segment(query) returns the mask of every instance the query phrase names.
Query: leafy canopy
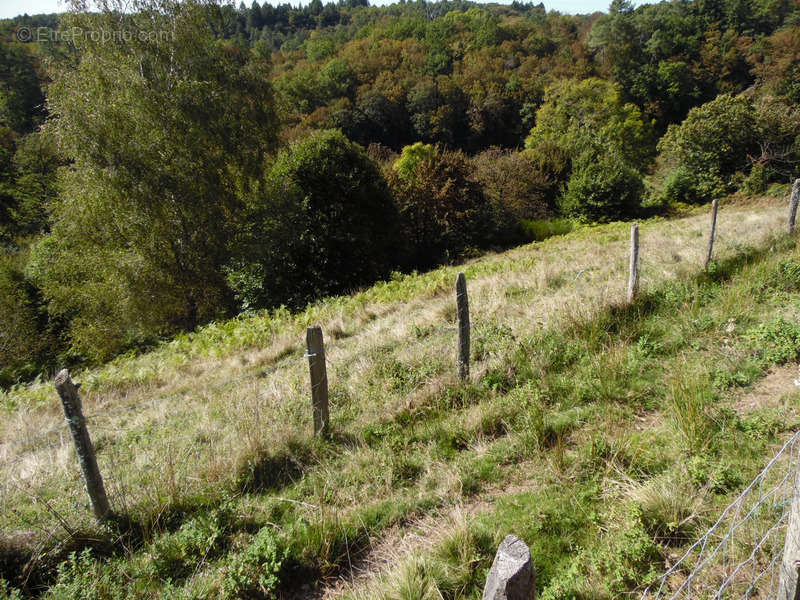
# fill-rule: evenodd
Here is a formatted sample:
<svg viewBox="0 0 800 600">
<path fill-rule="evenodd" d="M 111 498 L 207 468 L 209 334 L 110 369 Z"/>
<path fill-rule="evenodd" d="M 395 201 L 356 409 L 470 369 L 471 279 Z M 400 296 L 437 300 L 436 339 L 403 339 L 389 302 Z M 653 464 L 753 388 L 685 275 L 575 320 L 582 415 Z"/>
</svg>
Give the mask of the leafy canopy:
<svg viewBox="0 0 800 600">
<path fill-rule="evenodd" d="M 558 82 L 546 90 L 544 102 L 536 114 L 536 124 L 526 141 L 526 147 L 533 149 L 538 146 L 553 145 L 563 148 L 574 161 L 588 146 L 615 152 L 625 161 L 640 168 L 652 159 L 653 147 L 651 126 L 645 121 L 641 112 L 635 105 L 623 102 L 619 85 L 596 78 L 590 78 L 580 81 L 571 79 Z"/>
<path fill-rule="evenodd" d="M 99 12 L 76 12 L 65 17 L 64 26 L 98 33 L 76 40 L 78 59 L 63 61 L 53 69 L 49 100 L 53 117 L 48 126 L 60 149 L 73 163 L 59 174 L 61 195 L 52 207 L 51 233 L 35 248 L 30 269 L 50 302 L 50 311 L 71 321 L 73 343 L 94 358 L 102 358 L 143 337 L 190 328 L 224 313 L 232 301 L 222 268 L 229 259 L 229 239 L 244 215 L 242 198 L 259 178 L 266 153 L 275 147 L 278 126 L 268 76 L 269 64 L 262 55 L 215 36 L 224 24 L 224 11 L 213 1 L 144 0 L 135 3 L 135 12 L 126 12 L 121 2 L 101 3 Z"/>
</svg>

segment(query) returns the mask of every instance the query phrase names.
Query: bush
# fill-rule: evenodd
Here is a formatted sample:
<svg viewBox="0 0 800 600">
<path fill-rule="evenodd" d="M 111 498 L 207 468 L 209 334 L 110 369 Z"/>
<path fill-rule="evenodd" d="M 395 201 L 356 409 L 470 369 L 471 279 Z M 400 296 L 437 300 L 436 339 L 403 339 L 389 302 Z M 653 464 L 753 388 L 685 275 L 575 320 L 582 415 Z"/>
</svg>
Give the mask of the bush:
<svg viewBox="0 0 800 600">
<path fill-rule="evenodd" d="M 667 182 L 666 196 L 686 202 L 706 201 L 715 195 L 730 191 L 731 177 L 738 171 L 747 167 L 749 163 L 748 156 L 758 154 L 757 126 L 754 107 L 749 100 L 724 93 L 712 101 L 692 109 L 685 120 L 679 125 L 671 125 L 658 145 L 659 151 L 676 164 L 678 173 Z"/>
<path fill-rule="evenodd" d="M 38 289 L 26 278 L 22 270 L 24 255 L 4 255 L 0 252 L 0 387 L 31 379 L 48 365 L 58 350 L 56 338 L 50 331 L 46 311 Z"/>
<path fill-rule="evenodd" d="M 750 173 L 745 180 L 742 186 L 742 191 L 751 196 L 756 196 L 764 193 L 769 185 L 769 171 L 762 163 L 757 163 L 752 166 Z"/>
<path fill-rule="evenodd" d="M 772 321 L 761 325 L 745 334 L 750 346 L 765 367 L 796 361 L 800 355 L 800 326 L 778 317 Z"/>
<path fill-rule="evenodd" d="M 702 204 L 725 194 L 727 188 L 719 176 L 714 171 L 700 173 L 692 172 L 687 166 L 680 166 L 667 177 L 662 195 L 664 201 L 669 204 L 681 203 L 694 204 Z"/>
<path fill-rule="evenodd" d="M 468 249 L 487 246 L 496 240 L 493 211 L 478 182 L 473 178 L 468 158 L 459 151 L 447 151 L 435 146 L 432 152 L 422 154 L 413 160 L 410 169 L 404 159 L 405 151 L 389 176 L 389 182 L 399 211 L 402 233 L 407 245 L 407 261 L 410 266 L 426 268 L 463 255 Z"/>
<path fill-rule="evenodd" d="M 326 130 L 315 133 L 280 153 L 268 174 L 266 189 L 253 200 L 247 228 L 236 242 L 238 259 L 229 266 L 229 281 L 244 308 L 257 308 L 283 304 L 298 307 L 311 300 L 373 282 L 389 273 L 395 262 L 396 244 L 395 228 L 396 214 L 385 179 L 361 146 L 351 142 L 338 130 Z"/>
<path fill-rule="evenodd" d="M 471 162 L 476 180 L 480 183 L 487 198 L 492 204 L 495 214 L 494 219 L 499 237 L 506 236 L 510 242 L 521 240 L 524 236 L 521 224 L 523 220 L 540 220 L 546 218 L 549 212 L 548 200 L 555 185 L 555 180 L 537 168 L 527 153 L 491 148 L 474 157 Z"/>
<path fill-rule="evenodd" d="M 274 590 L 279 581 L 278 576 L 283 560 L 279 552 L 271 528 L 268 526 L 261 529 L 256 535 L 253 541 L 239 554 L 233 556 L 228 567 L 223 586 L 226 596 L 235 598 L 248 597 L 254 594 L 260 594 L 267 595 Z"/>
<path fill-rule="evenodd" d="M 561 209 L 565 215 L 581 221 L 609 221 L 634 216 L 639 210 L 644 192 L 644 183 L 640 173 L 612 155 L 597 156 L 593 153 L 586 153 L 578 160 L 561 202 Z"/>
</svg>

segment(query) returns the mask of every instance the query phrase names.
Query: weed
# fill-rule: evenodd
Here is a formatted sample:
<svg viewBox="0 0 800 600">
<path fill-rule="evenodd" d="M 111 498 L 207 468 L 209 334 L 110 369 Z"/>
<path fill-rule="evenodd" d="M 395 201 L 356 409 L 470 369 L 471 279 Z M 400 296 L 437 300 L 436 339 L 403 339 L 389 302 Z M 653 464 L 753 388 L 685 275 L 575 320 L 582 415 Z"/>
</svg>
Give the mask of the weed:
<svg viewBox="0 0 800 600">
<path fill-rule="evenodd" d="M 796 361 L 800 355 L 800 326 L 792 322 L 787 321 L 780 316 L 769 322 L 764 323 L 749 331 L 744 336 L 750 343 L 752 350 L 760 358 L 763 365 L 782 364 L 792 361 Z"/>
<path fill-rule="evenodd" d="M 682 438 L 689 454 L 699 454 L 713 444 L 718 428 L 717 424 L 710 415 L 710 410 L 716 397 L 707 375 L 701 372 L 681 373 L 673 377 L 669 383 L 667 398 L 667 404 L 671 421 L 676 430 Z M 682 369 L 689 368 L 683 365 Z"/>
<path fill-rule="evenodd" d="M 279 551 L 271 527 L 265 526 L 256 534 L 254 538 L 243 550 L 230 558 L 226 571 L 223 587 L 226 596 L 236 598 L 258 593 L 268 595 L 276 588 L 279 581 L 278 574 L 281 568 L 283 558 Z"/>
</svg>

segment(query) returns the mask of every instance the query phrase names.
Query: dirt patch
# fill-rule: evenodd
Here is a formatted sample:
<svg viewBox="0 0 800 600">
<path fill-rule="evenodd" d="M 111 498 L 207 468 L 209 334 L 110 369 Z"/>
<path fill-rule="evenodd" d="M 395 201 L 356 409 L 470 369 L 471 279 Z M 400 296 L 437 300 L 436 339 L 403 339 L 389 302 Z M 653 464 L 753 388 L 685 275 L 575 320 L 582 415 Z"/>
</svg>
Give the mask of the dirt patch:
<svg viewBox="0 0 800 600">
<path fill-rule="evenodd" d="M 392 527 L 370 542 L 370 550 L 351 567 L 346 574 L 335 580 L 327 582 L 310 596 L 316 600 L 333 600 L 349 592 L 367 591 L 371 585 L 412 554 L 421 554 L 434 548 L 452 531 L 472 518 L 489 510 L 498 498 L 532 490 L 534 486 L 529 476 L 524 475 L 536 466 L 534 461 L 524 461 L 515 465 L 514 471 L 521 475 L 508 479 L 503 486 L 492 486 L 467 502 L 447 507 L 413 519 L 400 526 Z"/>
<path fill-rule="evenodd" d="M 742 394 L 736 400 L 733 407 L 739 415 L 746 414 L 760 408 L 779 406 L 783 395 L 793 392 L 796 388 L 793 380 L 798 379 L 798 365 L 791 364 L 779 367 L 774 367 L 768 371 L 767 375 Z"/>
<path fill-rule="evenodd" d="M 485 511 L 491 506 L 487 501 L 476 500 L 471 502 L 444 508 L 436 512 L 419 517 L 401 526 L 395 526 L 370 542 L 371 547 L 368 553 L 351 567 L 347 574 L 332 582 L 328 582 L 310 597 L 316 600 L 332 600 L 350 592 L 366 590 L 370 585 L 409 555 L 423 553 L 435 547 L 456 526 L 467 518 Z"/>
</svg>

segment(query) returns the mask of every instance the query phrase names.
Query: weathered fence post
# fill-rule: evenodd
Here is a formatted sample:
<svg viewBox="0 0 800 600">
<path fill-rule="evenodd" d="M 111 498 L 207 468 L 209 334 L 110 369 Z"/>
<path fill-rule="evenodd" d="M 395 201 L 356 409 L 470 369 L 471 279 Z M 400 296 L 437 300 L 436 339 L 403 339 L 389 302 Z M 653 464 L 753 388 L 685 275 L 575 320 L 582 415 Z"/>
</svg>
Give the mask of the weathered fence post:
<svg viewBox="0 0 800 600">
<path fill-rule="evenodd" d="M 465 274 L 459 273 L 457 278 L 456 287 L 456 293 L 459 336 L 458 373 L 461 379 L 466 379 L 469 375 L 470 335 L 470 327 L 468 297 L 467 292 Z"/>
<path fill-rule="evenodd" d="M 639 288 L 638 256 L 639 252 L 639 246 L 638 223 L 633 223 L 631 227 L 630 253 L 629 274 L 627 297 L 629 303 L 633 301 L 638 294 Z"/>
<path fill-rule="evenodd" d="M 533 566 L 530 551 L 526 544 L 516 536 L 508 535 L 499 546 L 491 568 L 488 574 L 483 594 L 483 600 L 532 600 L 535 594 L 535 570 Z"/>
<path fill-rule="evenodd" d="M 318 324 L 307 328 L 307 356 L 309 361 L 312 401 L 314 435 L 328 436 L 329 427 L 328 385 L 324 345 L 322 330 Z"/>
<path fill-rule="evenodd" d="M 794 181 L 790 198 L 790 204 L 788 222 L 788 232 L 791 236 L 794 234 L 796 217 L 798 207 L 798 203 L 800 200 L 800 177 Z"/>
<path fill-rule="evenodd" d="M 104 521 L 111 516 L 111 510 L 97 463 L 93 446 L 87 429 L 77 385 L 72 382 L 68 372 L 65 368 L 57 374 L 54 381 L 75 446 L 93 511 L 98 521 Z"/>
<path fill-rule="evenodd" d="M 800 457 L 795 456 L 795 469 L 793 491 L 782 559 L 779 568 L 779 580 L 776 600 L 797 600 L 800 596 L 800 587 L 798 583 L 798 572 L 800 568 L 800 465 Z"/>
<path fill-rule="evenodd" d="M 704 265 L 704 270 L 707 270 L 712 260 L 717 218 L 718 206 L 718 200 L 714 199 L 712 202 L 712 214 L 711 227 L 708 250 Z"/>
</svg>

